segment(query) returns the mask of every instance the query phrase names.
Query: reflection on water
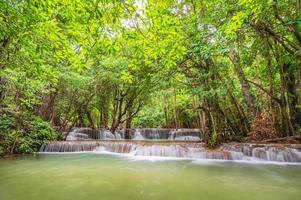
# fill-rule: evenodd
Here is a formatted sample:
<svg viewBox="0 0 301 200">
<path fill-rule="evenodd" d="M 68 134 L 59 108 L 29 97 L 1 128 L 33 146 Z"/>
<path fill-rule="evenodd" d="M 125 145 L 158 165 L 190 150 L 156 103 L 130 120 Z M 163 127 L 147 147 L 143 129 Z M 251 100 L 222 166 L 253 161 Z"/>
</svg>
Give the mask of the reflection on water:
<svg viewBox="0 0 301 200">
<path fill-rule="evenodd" d="M 200 162 L 185 160 L 170 160 L 151 162 L 147 160 L 133 160 L 117 155 L 95 154 L 63 154 L 59 155 L 47 155 L 23 156 L 8 160 L 0 160 L 0 200 L 72 200 L 127 199 L 156 199 L 160 200 L 173 199 L 184 199 L 245 200 L 283 200 L 299 200 L 301 195 L 301 166 L 275 165 L 258 165 L 254 164 L 204 161 Z"/>
</svg>

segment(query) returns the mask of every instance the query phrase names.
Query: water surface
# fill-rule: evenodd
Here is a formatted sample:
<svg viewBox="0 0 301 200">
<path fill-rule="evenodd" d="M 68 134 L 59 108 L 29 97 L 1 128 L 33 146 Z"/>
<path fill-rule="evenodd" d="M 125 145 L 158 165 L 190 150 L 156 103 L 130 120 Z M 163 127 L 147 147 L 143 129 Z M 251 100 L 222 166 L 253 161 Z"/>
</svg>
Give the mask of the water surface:
<svg viewBox="0 0 301 200">
<path fill-rule="evenodd" d="M 24 156 L 11 159 L 0 160 L 0 200 L 103 200 L 147 199 L 162 200 L 174 199 L 185 200 L 266 200 L 301 200 L 301 166 L 285 165 L 253 164 L 226 162 L 210 162 L 206 161 L 198 162 L 186 160 L 153 161 L 145 160 L 134 160 L 116 155 L 94 154 L 86 154 L 70 154 L 48 155 Z"/>
</svg>

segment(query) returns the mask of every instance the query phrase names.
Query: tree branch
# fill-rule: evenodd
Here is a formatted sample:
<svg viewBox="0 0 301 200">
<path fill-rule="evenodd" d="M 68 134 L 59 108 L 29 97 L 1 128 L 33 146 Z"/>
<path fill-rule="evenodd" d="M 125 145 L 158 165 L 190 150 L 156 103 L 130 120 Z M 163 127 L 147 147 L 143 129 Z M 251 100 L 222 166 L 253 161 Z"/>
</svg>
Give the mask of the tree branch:
<svg viewBox="0 0 301 200">
<path fill-rule="evenodd" d="M 245 80 L 248 82 L 254 85 L 263 91 L 278 103 L 280 104 L 281 100 L 280 102 L 280 99 L 271 94 L 270 92 L 261 85 L 257 83 L 250 80 Z"/>
</svg>

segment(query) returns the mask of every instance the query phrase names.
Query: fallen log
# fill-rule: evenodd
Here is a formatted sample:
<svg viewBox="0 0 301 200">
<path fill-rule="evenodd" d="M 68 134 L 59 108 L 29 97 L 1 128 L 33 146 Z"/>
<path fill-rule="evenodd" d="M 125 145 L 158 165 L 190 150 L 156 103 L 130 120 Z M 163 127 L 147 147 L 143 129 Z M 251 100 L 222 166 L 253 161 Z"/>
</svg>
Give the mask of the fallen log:
<svg viewBox="0 0 301 200">
<path fill-rule="evenodd" d="M 293 143 L 300 143 L 301 141 L 301 136 L 288 136 L 290 137 L 279 138 L 269 139 L 260 141 L 260 143 L 278 143 L 282 142 Z"/>
</svg>

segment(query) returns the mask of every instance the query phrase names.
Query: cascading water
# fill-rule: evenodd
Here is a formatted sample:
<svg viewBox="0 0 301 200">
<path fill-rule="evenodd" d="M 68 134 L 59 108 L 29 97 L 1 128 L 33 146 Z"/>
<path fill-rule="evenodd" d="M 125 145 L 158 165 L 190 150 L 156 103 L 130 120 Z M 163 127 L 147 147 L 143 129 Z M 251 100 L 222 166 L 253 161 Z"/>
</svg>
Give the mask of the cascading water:
<svg viewBox="0 0 301 200">
<path fill-rule="evenodd" d="M 75 128 L 73 129 L 72 129 L 68 135 L 67 134 L 66 140 L 84 140 L 89 139 L 89 135 L 93 135 L 94 133 L 95 132 L 91 129 L 83 128 Z"/>
<path fill-rule="evenodd" d="M 171 131 L 170 132 L 168 139 L 170 140 L 183 141 L 181 140 L 190 141 L 199 141 L 200 139 L 200 133 L 198 129 L 181 129 L 177 130 Z"/>
<path fill-rule="evenodd" d="M 132 140 L 144 140 L 146 139 L 142 136 L 140 131 L 138 130 L 140 129 L 136 129 L 134 134 L 134 138 L 133 136 Z"/>
<path fill-rule="evenodd" d="M 134 141 L 131 142 L 127 141 L 67 141 L 63 142 L 55 142 L 41 146 L 40 152 L 84 152 L 88 151 L 93 152 L 107 152 L 125 154 L 133 156 L 145 156 L 168 157 L 183 158 L 199 160 L 200 159 L 226 160 L 243 161 L 253 161 L 260 162 L 264 161 L 279 162 L 288 162 L 301 163 L 301 145 L 269 145 L 247 144 L 225 144 L 218 148 L 213 150 L 205 148 L 204 143 L 194 142 L 160 142 L 152 143 L 154 142 Z"/>
<path fill-rule="evenodd" d="M 69 133 L 65 142 L 55 142 L 41 146 L 40 152 L 107 152 L 125 154 L 132 156 L 144 156 L 149 157 L 153 156 L 160 157 L 171 157 L 193 159 L 234 160 L 237 161 L 250 161 L 263 162 L 261 161 L 284 162 L 301 162 L 301 145 L 274 145 L 252 144 L 225 144 L 214 150 L 206 148 L 204 144 L 200 142 L 201 140 L 201 132 L 197 129 L 158 129 L 150 128 L 132 129 L 129 131 L 131 140 L 124 140 L 124 130 L 120 129 L 116 130 L 115 134 L 105 129 L 75 128 Z"/>
<path fill-rule="evenodd" d="M 111 140 L 115 139 L 115 137 L 113 133 L 107 130 L 103 130 L 105 131 L 100 131 L 99 134 L 99 139 L 104 140 Z"/>
<path fill-rule="evenodd" d="M 119 133 L 115 133 L 115 139 L 117 140 L 121 140 L 122 138 L 121 134 Z"/>
<path fill-rule="evenodd" d="M 175 140 L 180 141 L 185 140 L 200 141 L 201 139 L 201 133 L 199 129 L 174 129 L 156 128 L 144 128 L 140 129 L 135 129 L 134 132 L 132 139 L 133 139 L 137 138 L 137 134 L 139 134 L 146 140 Z M 138 138 L 142 139 L 140 136 Z"/>
<path fill-rule="evenodd" d="M 199 129 L 175 129 L 153 128 L 143 128 L 141 129 L 134 129 L 130 130 L 130 138 L 133 140 L 162 140 L 191 141 L 201 141 L 201 134 Z M 124 139 L 125 133 L 124 135 L 124 130 L 120 129 L 116 130 L 114 134 L 108 130 L 104 129 L 80 128 L 73 128 L 67 136 L 66 141 L 73 140 L 112 140 L 117 139 L 115 140 L 120 140 Z"/>
</svg>

